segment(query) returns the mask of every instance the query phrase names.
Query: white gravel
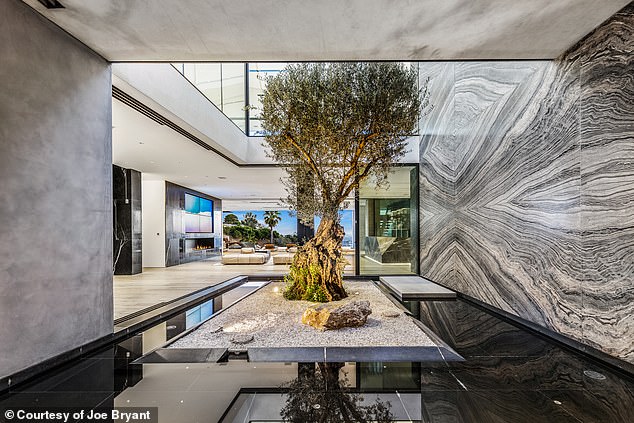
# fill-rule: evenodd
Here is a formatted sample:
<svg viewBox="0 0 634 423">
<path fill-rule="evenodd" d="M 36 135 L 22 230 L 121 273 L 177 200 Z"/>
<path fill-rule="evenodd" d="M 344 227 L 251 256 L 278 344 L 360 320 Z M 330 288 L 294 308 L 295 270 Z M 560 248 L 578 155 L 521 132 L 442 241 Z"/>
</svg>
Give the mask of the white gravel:
<svg viewBox="0 0 634 423">
<path fill-rule="evenodd" d="M 336 330 L 320 331 L 312 327 L 301 323 L 301 317 L 305 309 L 314 304 L 306 301 L 289 301 L 283 298 L 282 293 L 285 283 L 279 282 L 271 283 L 211 319 L 189 334 L 171 344 L 168 348 L 205 348 L 294 347 L 308 347 L 415 346 L 432 346 L 436 345 L 416 324 L 397 307 L 371 282 L 348 281 L 344 285 L 350 297 L 337 303 L 343 304 L 356 300 L 369 300 L 372 311 L 365 326 L 357 328 L 347 328 Z M 238 345 L 230 341 L 237 335 L 253 335 L 254 340 L 244 345 Z M 390 312 L 399 312 L 399 317 L 384 317 Z"/>
</svg>

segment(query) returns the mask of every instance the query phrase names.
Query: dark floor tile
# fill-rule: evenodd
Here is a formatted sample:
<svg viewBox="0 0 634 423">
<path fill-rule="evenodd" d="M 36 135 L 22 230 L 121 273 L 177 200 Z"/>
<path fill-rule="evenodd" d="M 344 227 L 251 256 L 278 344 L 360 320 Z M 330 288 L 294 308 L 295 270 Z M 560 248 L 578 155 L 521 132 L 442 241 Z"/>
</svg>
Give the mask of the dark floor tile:
<svg viewBox="0 0 634 423">
<path fill-rule="evenodd" d="M 552 401 L 558 404 L 581 421 L 585 423 L 628 423 L 632 421 L 634 417 L 634 398 L 631 393 L 620 390 L 618 391 L 602 390 L 591 392 L 587 390 L 571 391 L 553 390 L 541 392 Z"/>
<path fill-rule="evenodd" d="M 582 370 L 575 361 L 570 361 L 568 356 L 558 351 L 551 354 L 543 356 L 515 357 L 468 357 L 465 362 L 447 363 L 446 370 L 469 390 L 508 390 L 571 389 L 579 390 L 584 388 Z M 444 369 L 438 368 L 439 373 Z"/>
<path fill-rule="evenodd" d="M 465 388 L 454 375 L 452 371 L 447 368 L 432 368 L 423 366 L 421 369 L 421 391 L 441 391 L 464 390 Z"/>
<path fill-rule="evenodd" d="M 423 416 L 431 423 L 444 423 L 448 422 L 467 423 L 553 423 L 565 422 L 579 423 L 578 419 L 562 407 L 557 405 L 537 391 L 523 391 L 494 391 L 486 392 L 458 391 L 438 391 L 422 392 Z"/>
<path fill-rule="evenodd" d="M 113 397 L 113 391 L 97 392 L 70 392 L 59 391 L 55 392 L 26 392 L 16 393 L 10 396 L 0 400 L 0 409 L 23 407 L 29 407 L 45 409 L 47 407 L 64 407 L 93 408 L 107 403 L 108 399 Z"/>
</svg>

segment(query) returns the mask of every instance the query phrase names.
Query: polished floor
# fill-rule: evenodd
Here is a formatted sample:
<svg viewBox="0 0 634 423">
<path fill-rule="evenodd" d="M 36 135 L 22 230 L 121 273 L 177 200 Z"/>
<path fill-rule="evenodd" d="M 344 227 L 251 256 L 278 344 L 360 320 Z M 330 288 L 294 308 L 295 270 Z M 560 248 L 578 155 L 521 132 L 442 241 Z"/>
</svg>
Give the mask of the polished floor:
<svg viewBox="0 0 634 423">
<path fill-rule="evenodd" d="M 223 265 L 217 257 L 206 260 L 193 262 L 165 268 L 144 268 L 142 273 L 135 275 L 120 275 L 114 276 L 114 318 L 117 319 L 157 304 L 169 301 L 206 287 L 214 285 L 239 275 L 274 274 L 282 274 L 288 271 L 288 265 L 273 265 L 271 260 L 265 265 Z"/>
<path fill-rule="evenodd" d="M 264 275 L 283 274 L 288 272 L 289 265 L 274 265 L 272 259 L 262 265 L 223 265 L 218 257 L 205 260 L 193 262 L 166 268 L 144 268 L 142 273 L 135 275 L 116 275 L 113 280 L 114 290 L 114 318 L 118 319 L 144 309 L 188 294 L 192 292 L 221 282 L 239 275 Z M 409 273 L 409 265 L 398 264 L 382 265 L 388 266 L 388 270 L 375 262 L 362 258 L 362 268 L 366 274 L 393 273 Z M 345 273 L 350 274 L 354 273 L 354 263 L 353 258 L 345 269 Z"/>
<path fill-rule="evenodd" d="M 465 358 L 465 362 L 345 363 L 346 382 L 340 382 L 349 388 L 344 392 L 326 392 L 314 384 L 310 398 L 327 399 L 358 392 L 369 398 L 390 402 L 389 409 L 396 421 L 446 423 L 486 423 L 631 422 L 634 408 L 634 379 L 512 324 L 463 300 L 404 303 L 416 317 Z M 230 358 L 223 363 L 170 363 L 135 365 L 129 363 L 137 356 L 145 335 L 137 335 L 122 343 L 77 361 L 26 385 L 16 387 L 0 399 L 0 408 L 69 406 L 90 408 L 99 407 L 158 407 L 159 422 L 212 422 L 281 421 L 282 407 L 288 412 L 293 393 L 283 390 L 304 376 L 298 363 L 252 363 L 247 360 Z"/>
</svg>

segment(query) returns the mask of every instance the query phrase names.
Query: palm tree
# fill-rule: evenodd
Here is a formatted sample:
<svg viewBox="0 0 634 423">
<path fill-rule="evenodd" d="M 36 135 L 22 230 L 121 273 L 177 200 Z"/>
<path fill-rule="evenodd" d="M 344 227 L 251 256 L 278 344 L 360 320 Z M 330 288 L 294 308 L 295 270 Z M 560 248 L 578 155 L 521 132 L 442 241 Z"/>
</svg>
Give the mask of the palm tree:
<svg viewBox="0 0 634 423">
<path fill-rule="evenodd" d="M 281 216 L 279 211 L 265 211 L 264 216 L 264 222 L 268 225 L 270 229 L 271 243 L 272 245 L 274 242 L 274 238 L 273 229 L 281 220 Z"/>
<path fill-rule="evenodd" d="M 242 222 L 243 225 L 253 228 L 257 228 L 259 223 L 255 214 L 251 212 L 247 212 L 244 216 Z"/>
</svg>

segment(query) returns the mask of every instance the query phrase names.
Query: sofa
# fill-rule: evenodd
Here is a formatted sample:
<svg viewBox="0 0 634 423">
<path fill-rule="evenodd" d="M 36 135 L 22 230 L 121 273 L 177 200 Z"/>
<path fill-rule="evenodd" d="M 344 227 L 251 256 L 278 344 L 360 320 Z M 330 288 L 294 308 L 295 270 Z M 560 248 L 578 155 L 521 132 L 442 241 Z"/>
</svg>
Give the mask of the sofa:
<svg viewBox="0 0 634 423">
<path fill-rule="evenodd" d="M 297 251 L 297 247 L 291 247 L 286 249 L 286 251 L 278 253 L 273 256 L 273 265 L 287 265 L 292 263 L 294 256 Z"/>
<path fill-rule="evenodd" d="M 253 248 L 244 247 L 239 249 L 231 249 L 226 251 L 223 255 L 221 260 L 222 264 L 230 265 L 233 264 L 264 264 L 269 261 L 270 255 L 268 251 L 257 251 Z"/>
</svg>

